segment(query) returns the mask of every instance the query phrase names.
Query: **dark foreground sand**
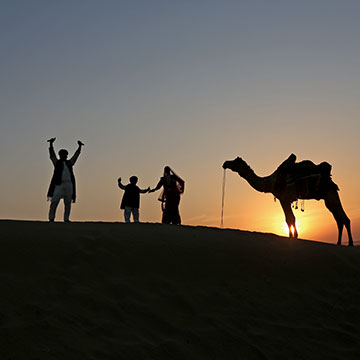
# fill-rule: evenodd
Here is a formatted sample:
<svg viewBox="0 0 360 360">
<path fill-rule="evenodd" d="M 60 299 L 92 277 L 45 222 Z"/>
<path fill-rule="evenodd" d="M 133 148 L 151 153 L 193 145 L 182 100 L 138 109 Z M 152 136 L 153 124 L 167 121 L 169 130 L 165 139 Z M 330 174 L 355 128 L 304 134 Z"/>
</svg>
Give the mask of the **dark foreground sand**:
<svg viewBox="0 0 360 360">
<path fill-rule="evenodd" d="M 0 320 L 0 360 L 59 359 L 63 360 L 104 359 L 162 359 L 166 360 L 187 359 L 360 359 L 360 248 L 339 247 L 332 245 L 284 238 L 269 234 L 195 227 L 166 226 L 157 224 L 55 223 L 0 221 L 1 237 L 0 267 L 1 285 Z"/>
</svg>

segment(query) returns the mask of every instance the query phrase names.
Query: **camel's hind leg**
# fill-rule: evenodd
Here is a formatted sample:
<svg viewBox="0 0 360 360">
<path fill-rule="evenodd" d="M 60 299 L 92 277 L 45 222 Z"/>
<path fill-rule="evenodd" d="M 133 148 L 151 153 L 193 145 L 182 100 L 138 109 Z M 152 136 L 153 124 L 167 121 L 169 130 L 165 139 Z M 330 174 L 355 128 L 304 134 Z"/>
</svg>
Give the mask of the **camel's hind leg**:
<svg viewBox="0 0 360 360">
<path fill-rule="evenodd" d="M 336 221 L 338 228 L 338 240 L 337 245 L 341 245 L 342 234 L 343 230 L 343 226 L 345 225 L 348 234 L 349 246 L 353 246 L 353 241 L 352 237 L 350 224 L 350 220 L 347 216 L 341 204 L 340 198 L 337 191 L 333 190 L 328 192 L 324 198 L 326 206 L 333 215 Z"/>
</svg>

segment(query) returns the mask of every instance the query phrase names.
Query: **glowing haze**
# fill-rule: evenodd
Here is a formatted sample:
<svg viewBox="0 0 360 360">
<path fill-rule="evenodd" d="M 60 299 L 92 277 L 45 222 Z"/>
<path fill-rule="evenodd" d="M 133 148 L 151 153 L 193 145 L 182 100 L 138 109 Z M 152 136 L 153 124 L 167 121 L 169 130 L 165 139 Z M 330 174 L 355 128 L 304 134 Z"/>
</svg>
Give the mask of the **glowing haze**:
<svg viewBox="0 0 360 360">
<path fill-rule="evenodd" d="M 298 160 L 327 161 L 333 165 L 333 180 L 339 185 L 342 203 L 351 220 L 355 242 L 360 239 L 359 139 L 360 47 L 359 2 L 350 0 L 288 1 L 251 0 L 247 1 L 133 1 L 80 1 L 32 1 L 4 0 L 0 6 L 1 81 L 0 86 L 0 137 L 1 193 L 0 218 L 47 220 L 48 205 L 46 194 L 53 168 L 48 156 L 46 139 L 56 136 L 55 149 L 66 148 L 72 153 L 79 138 L 86 144 L 75 168 L 78 187 L 78 200 L 72 209 L 72 220 L 124 221 L 118 205 L 123 192 L 117 188 L 117 177 L 122 176 L 124 184 L 131 175 L 138 175 L 141 188 L 156 185 L 165 165 L 169 165 L 187 182 L 181 208 L 183 224 L 220 226 L 222 162 L 240 156 L 261 176 L 269 175 L 290 153 L 296 153 Z M 227 177 L 224 218 L 224 226 L 285 235 L 283 214 L 279 202 L 275 203 L 271 195 L 258 193 L 236 174 L 228 171 Z M 323 202 L 305 201 L 305 212 L 295 211 L 301 238 L 335 242 L 337 231 L 335 222 Z M 151 222 L 159 221 L 161 216 L 157 193 L 142 195 L 140 212 L 142 221 Z M 63 210 L 61 205 L 57 211 L 60 220 Z"/>
</svg>

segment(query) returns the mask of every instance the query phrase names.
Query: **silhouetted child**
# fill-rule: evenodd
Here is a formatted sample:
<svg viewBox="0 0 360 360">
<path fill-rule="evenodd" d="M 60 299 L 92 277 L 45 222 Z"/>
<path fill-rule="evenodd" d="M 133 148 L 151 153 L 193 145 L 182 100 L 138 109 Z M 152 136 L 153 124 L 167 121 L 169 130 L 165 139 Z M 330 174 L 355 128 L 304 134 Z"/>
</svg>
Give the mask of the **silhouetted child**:
<svg viewBox="0 0 360 360">
<path fill-rule="evenodd" d="M 118 179 L 118 185 L 121 189 L 125 191 L 122 199 L 120 208 L 124 210 L 124 214 L 125 222 L 129 224 L 131 213 L 133 214 L 133 219 L 135 223 L 139 223 L 139 213 L 140 197 L 140 193 L 146 193 L 150 190 L 150 186 L 146 189 L 142 190 L 136 185 L 138 180 L 137 176 L 131 176 L 129 180 L 131 182 L 125 186 L 121 183 L 121 178 Z"/>
</svg>

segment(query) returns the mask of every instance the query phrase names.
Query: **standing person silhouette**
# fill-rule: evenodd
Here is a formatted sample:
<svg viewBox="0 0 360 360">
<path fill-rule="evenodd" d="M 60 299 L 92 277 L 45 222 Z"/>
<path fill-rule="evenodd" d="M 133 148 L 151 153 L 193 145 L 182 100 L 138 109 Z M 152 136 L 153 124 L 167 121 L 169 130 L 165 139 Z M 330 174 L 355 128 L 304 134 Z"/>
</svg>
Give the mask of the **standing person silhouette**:
<svg viewBox="0 0 360 360">
<path fill-rule="evenodd" d="M 133 219 L 135 223 L 139 223 L 139 215 L 140 197 L 140 193 L 146 193 L 150 190 L 150 186 L 146 189 L 142 190 L 136 185 L 138 180 L 137 176 L 131 176 L 129 179 L 130 183 L 125 186 L 121 183 L 121 177 L 118 178 L 118 187 L 125 191 L 121 203 L 120 208 L 124 210 L 124 217 L 126 223 L 130 223 L 130 217 L 132 213 Z"/>
<path fill-rule="evenodd" d="M 158 190 L 163 186 L 163 190 L 159 198 L 162 203 L 162 212 L 163 210 L 162 223 L 165 224 L 181 224 L 181 219 L 179 211 L 180 195 L 184 192 L 184 188 L 185 182 L 178 176 L 174 172 L 168 165 L 164 169 L 164 175 L 160 179 L 158 183 L 155 188 L 150 190 L 149 192 L 153 192 Z"/>
<path fill-rule="evenodd" d="M 57 159 L 54 149 L 53 144 L 56 138 L 52 138 L 47 141 L 50 143 L 49 148 L 50 159 L 54 166 L 54 171 L 48 191 L 47 195 L 51 200 L 49 212 L 49 222 L 54 222 L 57 207 L 61 198 L 64 202 L 64 221 L 69 223 L 69 219 L 71 207 L 71 202 L 75 202 L 76 198 L 76 192 L 75 179 L 73 171 L 73 166 L 77 160 L 80 154 L 82 146 L 85 145 L 80 141 L 78 141 L 78 148 L 70 160 L 67 159 L 68 155 L 68 151 L 62 148 L 59 152 L 59 159 Z"/>
</svg>

